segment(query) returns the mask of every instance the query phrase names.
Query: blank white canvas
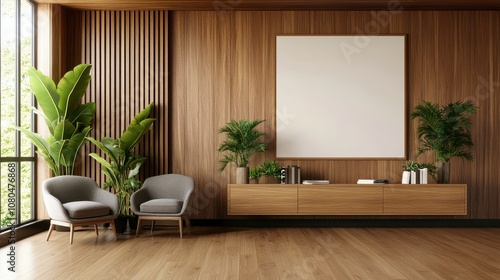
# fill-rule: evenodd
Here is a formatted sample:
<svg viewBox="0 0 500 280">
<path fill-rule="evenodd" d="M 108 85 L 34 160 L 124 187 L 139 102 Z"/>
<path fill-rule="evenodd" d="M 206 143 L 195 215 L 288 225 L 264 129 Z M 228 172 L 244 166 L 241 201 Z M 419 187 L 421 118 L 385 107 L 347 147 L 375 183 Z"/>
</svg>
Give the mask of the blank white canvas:
<svg viewBox="0 0 500 280">
<path fill-rule="evenodd" d="M 277 36 L 276 49 L 277 60 L 276 77 L 277 94 L 276 99 L 276 150 L 278 158 L 405 158 L 405 36 Z"/>
</svg>

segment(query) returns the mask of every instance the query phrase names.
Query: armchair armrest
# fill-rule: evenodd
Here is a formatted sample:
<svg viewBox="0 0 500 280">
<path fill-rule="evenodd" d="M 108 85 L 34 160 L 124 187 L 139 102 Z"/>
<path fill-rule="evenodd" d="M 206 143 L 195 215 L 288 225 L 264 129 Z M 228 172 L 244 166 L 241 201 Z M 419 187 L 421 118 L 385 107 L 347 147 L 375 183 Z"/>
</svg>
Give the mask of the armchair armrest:
<svg viewBox="0 0 500 280">
<path fill-rule="evenodd" d="M 71 220 L 67 212 L 64 208 L 61 202 L 56 197 L 52 195 L 45 191 L 43 197 L 46 209 L 51 219 L 57 220 L 59 221 L 70 222 Z"/>
<path fill-rule="evenodd" d="M 142 188 L 132 194 L 130 198 L 130 200 L 131 210 L 135 213 L 141 212 L 140 211 L 140 205 L 145 202 L 149 200 L 150 200 L 150 196 L 148 190 L 144 188 Z"/>
<path fill-rule="evenodd" d="M 193 192 L 193 190 L 190 190 L 185 196 L 183 200 L 183 204 L 182 208 L 180 212 L 180 216 L 181 215 L 185 214 L 186 211 L 189 206 L 190 199 Z"/>
<path fill-rule="evenodd" d="M 98 188 L 96 188 L 94 192 L 92 194 L 92 200 L 96 202 L 98 202 L 110 207 L 111 211 L 111 214 L 116 217 L 118 216 L 119 212 L 119 204 L 118 197 L 114 194 L 105 190 Z"/>
</svg>

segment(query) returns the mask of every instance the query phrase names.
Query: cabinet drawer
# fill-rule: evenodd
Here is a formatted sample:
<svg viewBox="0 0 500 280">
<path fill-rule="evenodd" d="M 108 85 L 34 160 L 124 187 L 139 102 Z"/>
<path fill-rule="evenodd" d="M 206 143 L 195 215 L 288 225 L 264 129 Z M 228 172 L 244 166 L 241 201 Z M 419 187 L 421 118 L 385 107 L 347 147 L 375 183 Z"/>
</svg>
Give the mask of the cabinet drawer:
<svg viewBox="0 0 500 280">
<path fill-rule="evenodd" d="M 311 186 L 298 186 L 298 214 L 305 214 L 332 215 L 361 215 L 365 214 L 370 215 L 377 214 L 381 214 L 383 210 L 382 201 L 382 186 L 378 185 L 373 185 L 367 186 L 363 185 L 345 186 Z"/>
<path fill-rule="evenodd" d="M 292 185 L 268 184 L 255 184 L 251 185 L 228 185 L 228 215 L 297 215 L 297 187 Z"/>
</svg>

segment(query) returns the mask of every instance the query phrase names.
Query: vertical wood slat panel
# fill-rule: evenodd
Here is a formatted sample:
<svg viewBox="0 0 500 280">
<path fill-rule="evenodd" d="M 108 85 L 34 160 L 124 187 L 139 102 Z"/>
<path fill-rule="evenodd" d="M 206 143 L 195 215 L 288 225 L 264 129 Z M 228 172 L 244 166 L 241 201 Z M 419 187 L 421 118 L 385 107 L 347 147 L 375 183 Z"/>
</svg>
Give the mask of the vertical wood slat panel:
<svg viewBox="0 0 500 280">
<path fill-rule="evenodd" d="M 190 161 L 184 165 L 184 174 L 193 177 L 197 183 L 197 189 L 194 196 L 194 203 L 197 204 L 204 199 L 200 198 L 201 193 L 198 188 L 202 184 L 199 172 L 200 162 L 200 155 L 197 153 L 202 150 L 200 148 L 203 135 L 199 135 L 200 117 L 199 108 L 204 105 L 199 103 L 201 86 L 200 77 L 205 69 L 196 67 L 196 65 L 200 65 L 199 61 L 202 49 L 200 49 L 197 41 L 188 41 L 186 45 L 186 50 L 187 54 L 186 63 L 188 66 L 186 73 L 187 80 L 198 81 L 194 83 L 188 83 L 186 86 L 186 105 L 187 109 L 183 118 L 185 122 L 182 124 L 181 129 L 184 130 L 185 151 Z M 194 12 L 189 16 L 190 24 L 196 28 L 195 34 L 196 38 L 201 38 L 203 31 L 203 26 L 199 23 L 203 21 L 201 12 Z M 195 214 L 203 216 L 198 210 Z M 208 177 L 211 174 L 204 174 Z M 192 160 L 194 156 L 196 160 Z"/>
<path fill-rule="evenodd" d="M 147 160 L 141 169 L 139 177 L 142 180 L 151 176 L 168 173 L 168 86 L 167 68 L 168 62 L 168 26 L 168 11 L 80 11 L 82 24 L 81 30 L 68 30 L 68 34 L 80 34 L 74 36 L 82 36 L 82 44 L 81 63 L 92 63 L 92 75 L 91 84 L 85 97 L 85 102 L 91 101 L 96 102 L 96 114 L 91 136 L 99 140 L 103 137 L 117 138 L 121 135 L 135 115 L 151 102 L 155 102 L 155 107 L 151 115 L 157 119 L 151 130 L 136 149 L 136 153 L 145 156 Z M 93 145 L 87 144 L 84 148 L 79 173 L 94 178 L 101 186 L 106 180 L 100 169 L 100 165 L 87 155 L 92 152 L 100 153 Z"/>
</svg>

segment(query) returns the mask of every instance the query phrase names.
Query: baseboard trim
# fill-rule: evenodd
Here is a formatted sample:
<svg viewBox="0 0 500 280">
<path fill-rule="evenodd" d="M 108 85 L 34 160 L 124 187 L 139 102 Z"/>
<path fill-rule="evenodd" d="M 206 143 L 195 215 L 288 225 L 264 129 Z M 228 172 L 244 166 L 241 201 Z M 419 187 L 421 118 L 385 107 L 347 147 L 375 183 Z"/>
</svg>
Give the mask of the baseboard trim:
<svg viewBox="0 0 500 280">
<path fill-rule="evenodd" d="M 15 232 L 15 237 L 14 241 L 17 242 L 23 239 L 39 233 L 48 230 L 50 225 L 50 220 L 38 220 L 16 227 Z M 0 234 L 0 247 L 11 245 L 15 245 L 15 243 L 10 243 L 9 241 L 11 234 L 11 230 L 6 230 Z"/>
<path fill-rule="evenodd" d="M 242 227 L 500 227 L 500 220 L 496 219 L 482 219 L 478 220 L 464 219 L 224 219 L 192 219 L 190 223 L 194 226 L 219 226 Z"/>
</svg>

